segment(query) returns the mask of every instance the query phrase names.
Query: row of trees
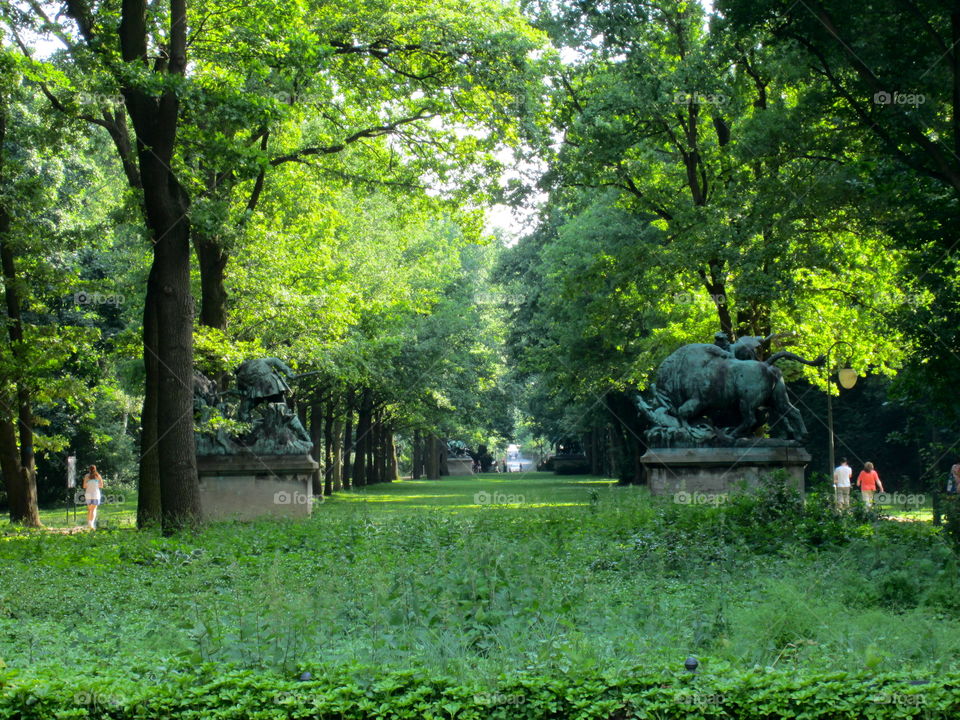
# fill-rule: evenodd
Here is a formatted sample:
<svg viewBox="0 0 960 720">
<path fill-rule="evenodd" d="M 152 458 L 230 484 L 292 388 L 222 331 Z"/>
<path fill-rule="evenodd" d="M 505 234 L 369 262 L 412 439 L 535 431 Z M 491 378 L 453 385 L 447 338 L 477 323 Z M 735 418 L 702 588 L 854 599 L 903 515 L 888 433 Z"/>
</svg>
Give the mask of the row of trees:
<svg viewBox="0 0 960 720">
<path fill-rule="evenodd" d="M 553 146 L 542 188 L 548 197 L 537 228 L 502 260 L 509 297 L 516 297 L 510 346 L 517 381 L 528 388 L 530 411 L 547 437 L 585 434 L 590 445 L 600 444 L 614 473 L 628 480 L 639 478 L 640 431 L 627 393 L 646 386 L 657 363 L 683 342 L 708 342 L 718 330 L 731 336 L 794 332 L 787 342 L 796 353 L 815 358 L 841 338 L 854 347 L 842 349 L 859 373 L 898 377 L 888 394 L 911 408 L 913 440 L 957 435 L 960 417 L 948 391 L 958 380 L 957 196 L 954 181 L 958 127 L 956 19 L 941 3 L 885 3 L 883 12 L 846 2 L 827 11 L 821 5 L 721 0 L 709 18 L 700 4 L 635 0 L 615 3 L 589 2 L 529 4 L 537 22 L 570 59 L 553 83 Z M 825 390 L 824 375 L 798 366 L 787 374 L 810 391 Z M 902 42 L 907 28 L 924 42 Z M 945 462 L 946 442 L 930 460 Z M 818 404 L 798 393 L 800 407 Z"/>
<path fill-rule="evenodd" d="M 35 427 L 61 413 L 61 431 L 76 423 L 82 392 L 117 386 L 120 395 L 140 395 L 139 520 L 172 529 L 199 520 L 192 400 L 193 367 L 222 376 L 242 357 L 259 352 L 281 355 L 302 371 L 321 371 L 304 399 L 314 433 L 356 422 L 354 478 L 365 477 L 371 429 L 442 425 L 455 408 L 463 418 L 493 386 L 493 310 L 470 312 L 463 307 L 487 269 L 467 248 L 479 241 L 477 207 L 496 183 L 495 150 L 518 139 L 521 118 L 536 112 L 543 41 L 516 10 L 491 1 L 386 2 L 370 0 L 316 6 L 264 3 L 229 8 L 210 2 L 108 3 L 69 0 L 59 9 L 40 3 L 2 3 L 5 109 L 21 103 L 2 127 L 17 126 L 4 145 L 17 153 L 92 159 L 78 188 L 30 176 L 38 187 L 59 189 L 61 196 L 40 198 L 31 216 L 11 172 L 4 169 L 0 243 L 23 262 L 72 268 L 58 279 L 97 279 L 127 300 L 118 309 L 98 303 L 67 319 L 45 305 L 69 290 L 39 283 L 18 300 L 16 266 L 3 259 L 10 338 L 5 384 L 3 472 L 13 520 L 36 524 Z M 106 234 L 113 242 L 88 243 L 54 229 L 30 246 L 31 217 L 58 212 L 83 195 L 82 183 L 96 177 L 94 197 L 77 214 L 78 234 Z M 62 397 L 51 392 L 54 367 L 78 382 Z M 57 336 L 64 357 L 39 346 L 40 327 Z M 97 359 L 63 340 L 74 330 Z M 70 433 L 51 430 L 48 435 L 65 451 Z M 468 397 L 463 407 L 448 389 L 453 383 Z M 91 361 L 98 366 L 86 375 L 73 371 Z M 28 129 L 20 105 L 36 116 Z M 120 250 L 115 263 L 104 252 Z"/>
</svg>

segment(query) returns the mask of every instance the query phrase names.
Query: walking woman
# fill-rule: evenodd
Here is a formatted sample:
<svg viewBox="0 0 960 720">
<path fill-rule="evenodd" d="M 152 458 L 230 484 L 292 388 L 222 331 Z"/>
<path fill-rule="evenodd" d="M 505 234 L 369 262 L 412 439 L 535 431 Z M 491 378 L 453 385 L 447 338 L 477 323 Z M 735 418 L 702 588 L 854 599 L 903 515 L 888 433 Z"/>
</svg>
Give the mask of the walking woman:
<svg viewBox="0 0 960 720">
<path fill-rule="evenodd" d="M 880 492 L 885 492 L 877 472 L 875 471 L 873 463 L 868 461 L 864 463 L 864 468 L 859 474 L 857 481 L 857 485 L 861 492 L 864 504 L 867 508 L 871 508 L 873 504 L 874 493 L 878 488 Z"/>
<path fill-rule="evenodd" d="M 85 502 L 87 506 L 87 524 L 90 529 L 95 529 L 97 509 L 101 502 L 101 490 L 104 484 L 102 477 L 98 472 L 95 465 L 89 465 L 89 472 L 83 477 L 83 486 L 85 498 Z"/>
</svg>

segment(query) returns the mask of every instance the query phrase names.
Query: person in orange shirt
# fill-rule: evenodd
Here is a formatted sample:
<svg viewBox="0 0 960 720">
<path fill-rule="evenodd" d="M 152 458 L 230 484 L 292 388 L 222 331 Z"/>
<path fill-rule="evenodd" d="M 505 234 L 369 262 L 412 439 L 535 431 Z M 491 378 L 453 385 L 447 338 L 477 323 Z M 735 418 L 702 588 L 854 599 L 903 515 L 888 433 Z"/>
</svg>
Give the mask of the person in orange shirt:
<svg viewBox="0 0 960 720">
<path fill-rule="evenodd" d="M 877 472 L 875 471 L 873 463 L 868 461 L 864 463 L 864 468 L 859 474 L 857 481 L 857 485 L 861 492 L 863 501 L 867 508 L 872 508 L 874 495 L 877 488 L 881 492 L 885 492 Z"/>
</svg>

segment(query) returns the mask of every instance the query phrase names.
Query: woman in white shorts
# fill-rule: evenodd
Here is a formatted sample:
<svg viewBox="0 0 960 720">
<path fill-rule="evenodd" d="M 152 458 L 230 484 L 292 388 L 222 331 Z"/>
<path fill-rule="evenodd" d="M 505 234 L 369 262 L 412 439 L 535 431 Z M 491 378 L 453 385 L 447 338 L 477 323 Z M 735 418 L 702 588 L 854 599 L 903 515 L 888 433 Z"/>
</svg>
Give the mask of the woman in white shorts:
<svg viewBox="0 0 960 720">
<path fill-rule="evenodd" d="M 101 502 L 101 490 L 103 487 L 103 480 L 95 465 L 91 465 L 88 472 L 83 479 L 83 487 L 88 514 L 87 519 L 87 524 L 90 529 L 95 529 L 96 516 L 98 507 Z"/>
</svg>

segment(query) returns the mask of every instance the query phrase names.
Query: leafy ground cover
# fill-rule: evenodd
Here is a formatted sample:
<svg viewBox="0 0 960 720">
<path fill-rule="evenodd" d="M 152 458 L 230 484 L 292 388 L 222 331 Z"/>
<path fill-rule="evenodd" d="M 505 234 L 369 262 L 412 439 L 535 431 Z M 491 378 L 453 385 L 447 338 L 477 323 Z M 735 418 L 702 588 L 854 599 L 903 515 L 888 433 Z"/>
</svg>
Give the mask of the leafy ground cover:
<svg viewBox="0 0 960 720">
<path fill-rule="evenodd" d="M 926 523 L 881 520 L 858 511 L 840 518 L 821 497 L 809 495 L 806 504 L 777 486 L 721 505 L 686 505 L 600 479 L 532 473 L 396 483 L 338 494 L 319 505 L 308 522 L 225 523 L 168 538 L 120 527 L 75 535 L 8 531 L 0 537 L 0 657 L 7 668 L 9 688 L 54 685 L 81 676 L 121 684 L 149 678 L 159 683 L 203 670 L 252 671 L 283 680 L 309 671 L 316 679 L 352 672 L 384 676 L 414 672 L 490 693 L 519 678 L 619 678 L 680 672 L 688 655 L 699 657 L 701 678 L 780 672 L 785 677 L 836 677 L 830 673 L 898 674 L 925 682 L 948 677 L 960 653 L 960 586 L 955 555 L 947 540 Z"/>
</svg>

